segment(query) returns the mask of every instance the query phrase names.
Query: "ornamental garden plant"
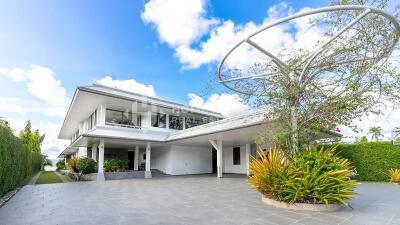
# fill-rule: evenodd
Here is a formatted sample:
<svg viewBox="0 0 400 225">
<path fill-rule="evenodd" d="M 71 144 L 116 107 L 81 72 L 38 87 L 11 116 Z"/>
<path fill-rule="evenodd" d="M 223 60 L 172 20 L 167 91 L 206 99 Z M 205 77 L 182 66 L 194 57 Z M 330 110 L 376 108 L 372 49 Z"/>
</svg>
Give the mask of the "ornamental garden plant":
<svg viewBox="0 0 400 225">
<path fill-rule="evenodd" d="M 253 157 L 250 165 L 250 169 L 252 174 L 249 179 L 250 184 L 265 197 L 274 200 L 291 204 L 296 203 L 319 204 L 323 204 L 327 207 L 331 204 L 342 204 L 350 207 L 348 200 L 355 196 L 356 181 L 351 180 L 353 169 L 348 160 L 338 157 L 334 152 L 334 148 L 330 148 L 324 149 L 323 147 L 317 148 L 316 147 L 309 150 L 302 150 L 293 155 L 288 156 L 279 148 L 271 149 L 267 154 L 260 150 L 258 152 L 258 157 Z"/>
<path fill-rule="evenodd" d="M 78 159 L 76 165 L 76 169 L 81 173 L 85 174 L 92 173 L 96 172 L 96 167 L 97 163 L 93 159 L 85 157 Z"/>
<path fill-rule="evenodd" d="M 104 164 L 104 171 L 107 172 L 118 172 L 127 171 L 128 169 L 128 162 L 127 160 L 109 159 L 111 160 L 106 160 Z"/>
</svg>

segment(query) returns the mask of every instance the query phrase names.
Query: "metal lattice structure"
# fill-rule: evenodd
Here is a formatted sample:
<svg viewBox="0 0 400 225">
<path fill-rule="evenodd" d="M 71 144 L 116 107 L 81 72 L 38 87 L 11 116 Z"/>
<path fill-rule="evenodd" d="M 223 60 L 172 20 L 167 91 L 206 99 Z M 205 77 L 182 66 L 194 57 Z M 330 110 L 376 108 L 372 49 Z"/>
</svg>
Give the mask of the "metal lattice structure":
<svg viewBox="0 0 400 225">
<path fill-rule="evenodd" d="M 336 6 L 326 7 L 295 14 L 278 20 L 263 27 L 245 38 L 233 47 L 225 56 L 222 60 L 218 68 L 217 77 L 220 83 L 226 87 L 236 92 L 247 95 L 256 95 L 263 92 L 271 82 L 274 82 L 274 77 L 278 75 L 289 76 L 292 82 L 297 82 L 300 86 L 320 73 L 324 73 L 321 79 L 327 83 L 332 80 L 329 74 L 329 69 L 333 67 L 348 66 L 355 68 L 361 64 L 367 64 L 371 66 L 389 57 L 399 39 L 400 33 L 400 26 L 396 18 L 380 9 L 366 6 L 354 5 L 340 5 Z M 297 19 L 309 16 L 316 16 L 328 13 L 336 13 L 336 15 L 354 15 L 354 17 L 347 16 L 348 23 L 342 27 L 337 29 L 332 32 L 327 39 L 322 42 L 312 51 L 302 56 L 300 60 L 294 60 L 281 52 L 276 54 L 266 48 L 269 46 L 263 46 L 256 41 L 257 36 L 261 35 L 266 31 L 274 29 L 276 27 Z M 365 37 L 371 39 L 372 46 L 363 46 L 361 40 L 352 38 L 352 34 L 357 34 L 365 25 L 374 26 L 373 22 L 378 20 L 381 26 L 389 27 L 391 34 L 371 34 L 373 37 L 367 33 Z M 250 61 L 246 65 L 238 66 L 228 62 L 236 52 L 243 51 L 239 49 L 244 47 L 245 51 L 257 52 L 259 54 L 252 59 L 242 59 L 238 61 Z M 354 52 L 350 51 L 352 45 L 357 46 L 358 50 Z M 338 79 L 331 82 L 342 82 Z M 344 51 L 340 53 L 344 48 L 349 51 Z M 389 39 L 386 35 L 391 35 Z"/>
</svg>

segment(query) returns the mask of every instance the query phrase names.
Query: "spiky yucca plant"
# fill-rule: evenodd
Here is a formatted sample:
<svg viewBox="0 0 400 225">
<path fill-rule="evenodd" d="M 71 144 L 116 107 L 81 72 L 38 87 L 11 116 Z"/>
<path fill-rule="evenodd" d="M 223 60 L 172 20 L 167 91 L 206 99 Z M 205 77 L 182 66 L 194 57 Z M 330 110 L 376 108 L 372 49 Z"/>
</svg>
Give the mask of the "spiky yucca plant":
<svg viewBox="0 0 400 225">
<path fill-rule="evenodd" d="M 347 200 L 353 197 L 355 194 L 354 190 L 356 186 L 356 182 L 350 179 L 352 175 L 352 168 L 348 160 L 337 157 L 334 153 L 334 149 L 314 148 L 313 149 L 301 151 L 293 157 L 287 169 L 287 178 L 282 190 L 281 200 L 286 202 L 293 203 L 297 202 L 317 204 L 323 204 L 327 205 L 333 203 L 340 203 L 349 206 Z"/>
<path fill-rule="evenodd" d="M 400 169 L 395 169 L 393 168 L 389 170 L 390 182 L 396 183 L 400 183 Z"/>
<path fill-rule="evenodd" d="M 269 150 L 267 155 L 262 149 L 258 149 L 257 153 L 258 157 L 251 156 L 250 169 L 250 173 L 252 174 L 249 179 L 249 183 L 258 191 L 270 198 L 275 198 L 281 187 L 283 180 L 281 176 L 284 175 L 284 171 L 287 165 L 287 161 L 283 153 L 279 148 Z"/>
<path fill-rule="evenodd" d="M 267 197 L 280 201 L 291 203 L 301 203 L 324 204 L 327 206 L 333 203 L 340 203 L 349 206 L 347 200 L 353 197 L 355 194 L 354 190 L 356 186 L 356 182 L 351 180 L 352 168 L 348 160 L 337 157 L 334 153 L 334 149 L 319 149 L 315 148 L 310 150 L 304 150 L 289 158 L 285 157 L 283 152 L 279 149 L 271 149 L 267 155 L 262 151 L 258 151 L 259 158 L 253 158 L 250 164 L 250 168 L 253 175 L 249 179 L 250 184 L 257 190 Z"/>
</svg>

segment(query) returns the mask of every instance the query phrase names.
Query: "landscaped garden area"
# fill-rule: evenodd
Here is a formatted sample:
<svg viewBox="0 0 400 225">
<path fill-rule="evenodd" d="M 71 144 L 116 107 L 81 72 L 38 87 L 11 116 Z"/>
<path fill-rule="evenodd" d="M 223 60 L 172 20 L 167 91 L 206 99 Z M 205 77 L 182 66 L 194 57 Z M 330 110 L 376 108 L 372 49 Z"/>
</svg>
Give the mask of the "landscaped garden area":
<svg viewBox="0 0 400 225">
<path fill-rule="evenodd" d="M 59 183 L 63 183 L 63 182 L 59 175 L 55 174 L 57 173 L 53 171 L 42 171 L 35 184 L 48 184 Z"/>
<path fill-rule="evenodd" d="M 258 157 L 253 157 L 250 168 L 253 175 L 249 178 L 250 184 L 267 198 L 292 204 L 294 203 L 323 204 L 327 207 L 331 204 L 342 204 L 351 207 L 347 201 L 357 195 L 355 191 L 357 182 L 361 181 L 370 182 L 388 182 L 399 183 L 400 179 L 400 146 L 396 146 L 389 142 L 365 142 L 354 144 L 340 144 L 328 146 L 323 146 L 302 150 L 294 155 L 288 156 L 279 148 L 269 150 L 267 154 L 263 150 L 258 151 Z"/>
</svg>

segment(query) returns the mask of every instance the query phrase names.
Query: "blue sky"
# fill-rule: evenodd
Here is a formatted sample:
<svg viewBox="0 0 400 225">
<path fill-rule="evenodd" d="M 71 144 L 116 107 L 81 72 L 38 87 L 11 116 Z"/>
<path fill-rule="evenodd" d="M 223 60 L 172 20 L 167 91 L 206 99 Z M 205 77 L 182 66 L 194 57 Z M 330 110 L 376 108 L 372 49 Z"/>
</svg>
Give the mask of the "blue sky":
<svg viewBox="0 0 400 225">
<path fill-rule="evenodd" d="M 220 87 L 210 90 L 204 88 L 215 73 L 215 69 L 221 53 L 240 37 L 239 33 L 253 26 L 260 26 L 278 16 L 301 10 L 305 7 L 317 7 L 329 5 L 329 1 L 268 1 L 256 0 L 250 1 L 234 0 L 202 1 L 204 0 L 181 1 L 178 8 L 163 0 L 139 1 L 83 1 L 79 0 L 61 1 L 44 0 L 26 1 L 0 0 L 0 115 L 10 120 L 16 130 L 21 128 L 25 120 L 31 119 L 34 127 L 39 128 L 48 135 L 44 148 L 52 157 L 63 145 L 55 140 L 70 100 L 77 86 L 86 85 L 103 80 L 104 84 L 137 89 L 139 93 L 153 88 L 155 96 L 183 103 L 216 110 L 229 115 L 248 110 L 247 106 L 235 102 L 235 95 Z M 222 102 L 227 103 L 224 108 L 232 106 L 230 111 L 217 106 Z M 227 32 L 228 40 L 224 42 L 223 31 Z M 218 45 L 212 45 L 212 40 L 219 40 Z M 209 49 L 201 48 L 211 42 Z"/>
</svg>

